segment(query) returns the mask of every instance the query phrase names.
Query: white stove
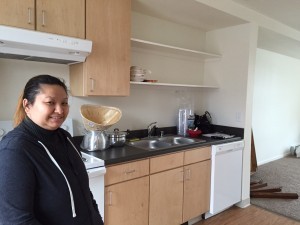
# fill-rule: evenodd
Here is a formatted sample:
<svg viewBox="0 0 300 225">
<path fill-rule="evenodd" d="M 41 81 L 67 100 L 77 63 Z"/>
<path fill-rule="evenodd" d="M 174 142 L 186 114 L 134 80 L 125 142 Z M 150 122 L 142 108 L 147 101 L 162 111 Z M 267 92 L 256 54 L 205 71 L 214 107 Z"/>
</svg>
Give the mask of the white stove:
<svg viewBox="0 0 300 225">
<path fill-rule="evenodd" d="M 104 167 L 104 160 L 100 159 L 86 153 L 82 152 L 81 151 L 82 157 L 82 159 L 84 163 L 87 170 L 100 167 Z"/>
<path fill-rule="evenodd" d="M 92 192 L 93 196 L 97 203 L 99 211 L 104 221 L 104 176 L 106 172 L 106 170 L 104 160 L 95 157 L 86 153 L 82 152 L 81 151 L 83 161 L 87 170 L 87 171 L 89 178 L 89 183 L 90 189 Z"/>
</svg>

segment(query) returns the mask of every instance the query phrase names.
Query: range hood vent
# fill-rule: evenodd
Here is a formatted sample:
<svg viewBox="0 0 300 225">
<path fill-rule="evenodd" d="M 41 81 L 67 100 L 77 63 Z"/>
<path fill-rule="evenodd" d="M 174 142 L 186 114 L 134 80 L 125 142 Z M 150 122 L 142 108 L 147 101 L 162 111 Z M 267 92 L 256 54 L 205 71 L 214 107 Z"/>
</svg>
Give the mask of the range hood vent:
<svg viewBox="0 0 300 225">
<path fill-rule="evenodd" d="M 92 47 L 92 41 L 59 35 L 46 33 L 35 31 L 18 28 L 11 27 L 0 25 L 0 58 L 17 59 L 31 61 L 45 62 L 63 64 L 73 64 L 85 61 L 86 57 L 91 53 Z"/>
</svg>

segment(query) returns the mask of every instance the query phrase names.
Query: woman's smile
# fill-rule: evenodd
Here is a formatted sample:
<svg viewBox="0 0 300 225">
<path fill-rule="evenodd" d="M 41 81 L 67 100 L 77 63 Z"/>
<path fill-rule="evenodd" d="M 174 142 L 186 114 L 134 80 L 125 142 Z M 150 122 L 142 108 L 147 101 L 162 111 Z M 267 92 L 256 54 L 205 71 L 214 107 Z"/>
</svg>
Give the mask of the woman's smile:
<svg viewBox="0 0 300 225">
<path fill-rule="evenodd" d="M 35 102 L 29 105 L 25 98 L 23 105 L 24 104 L 27 115 L 31 120 L 41 127 L 45 129 L 51 130 L 55 130 L 60 127 L 65 120 L 69 112 L 68 97 L 66 92 L 61 86 L 57 85 L 47 85 L 43 84 L 45 85 L 41 85 L 40 92 L 36 96 Z"/>
</svg>

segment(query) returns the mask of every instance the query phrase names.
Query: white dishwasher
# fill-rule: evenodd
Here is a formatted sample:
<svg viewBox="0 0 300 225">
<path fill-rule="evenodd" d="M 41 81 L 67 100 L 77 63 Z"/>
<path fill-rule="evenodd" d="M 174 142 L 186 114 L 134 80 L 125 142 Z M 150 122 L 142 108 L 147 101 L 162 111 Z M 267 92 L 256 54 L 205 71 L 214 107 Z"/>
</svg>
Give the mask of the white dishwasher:
<svg viewBox="0 0 300 225">
<path fill-rule="evenodd" d="M 241 201 L 242 183 L 242 158 L 244 146 L 244 141 L 243 140 L 217 145 L 212 145 L 212 154 L 211 183 L 211 187 L 210 208 L 209 212 L 204 215 L 204 218 L 208 218 L 223 211 L 228 208 L 237 203 Z"/>
</svg>

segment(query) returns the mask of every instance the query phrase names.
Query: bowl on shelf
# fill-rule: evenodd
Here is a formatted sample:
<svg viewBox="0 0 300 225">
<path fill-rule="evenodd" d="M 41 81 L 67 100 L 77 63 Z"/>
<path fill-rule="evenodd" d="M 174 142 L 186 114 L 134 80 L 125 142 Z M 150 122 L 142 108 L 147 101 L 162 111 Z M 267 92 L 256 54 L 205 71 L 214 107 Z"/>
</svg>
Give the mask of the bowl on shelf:
<svg viewBox="0 0 300 225">
<path fill-rule="evenodd" d="M 195 130 L 189 129 L 188 131 L 187 129 L 187 134 L 188 132 L 189 136 L 193 138 L 193 137 L 197 137 L 203 132 L 200 130 Z"/>
</svg>

